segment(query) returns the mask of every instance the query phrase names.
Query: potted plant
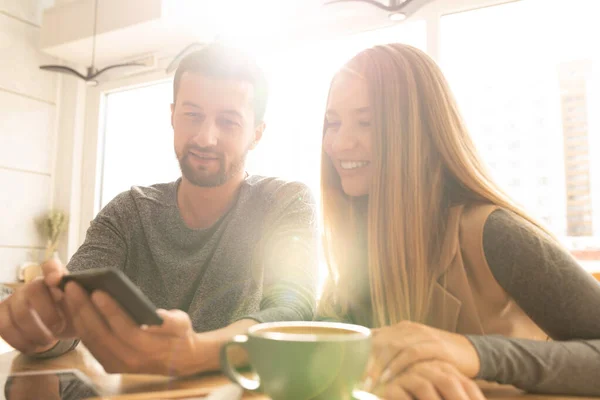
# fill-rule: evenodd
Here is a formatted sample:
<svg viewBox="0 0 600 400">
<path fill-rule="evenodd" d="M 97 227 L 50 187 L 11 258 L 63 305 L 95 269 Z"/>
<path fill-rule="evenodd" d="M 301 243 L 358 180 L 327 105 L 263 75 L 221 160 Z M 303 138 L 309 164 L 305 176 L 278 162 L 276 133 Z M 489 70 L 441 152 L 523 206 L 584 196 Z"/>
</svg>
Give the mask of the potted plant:
<svg viewBox="0 0 600 400">
<path fill-rule="evenodd" d="M 59 210 L 51 210 L 35 220 L 40 234 L 46 240 L 46 245 L 43 258 L 40 263 L 26 263 L 20 268 L 19 275 L 19 279 L 28 282 L 42 275 L 41 264 L 52 258 L 58 258 L 57 249 L 61 237 L 67 226 L 68 219 L 66 214 Z"/>
</svg>

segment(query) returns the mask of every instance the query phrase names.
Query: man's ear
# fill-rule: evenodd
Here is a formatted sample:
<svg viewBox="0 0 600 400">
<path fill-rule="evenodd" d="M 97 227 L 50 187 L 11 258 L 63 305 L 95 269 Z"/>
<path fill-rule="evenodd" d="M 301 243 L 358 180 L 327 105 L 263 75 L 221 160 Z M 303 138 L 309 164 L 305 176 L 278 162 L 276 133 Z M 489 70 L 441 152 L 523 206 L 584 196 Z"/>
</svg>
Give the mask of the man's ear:
<svg viewBox="0 0 600 400">
<path fill-rule="evenodd" d="M 261 122 L 256 126 L 255 131 L 255 135 L 254 140 L 250 147 L 253 150 L 258 144 L 262 138 L 265 128 L 266 130 L 266 126 L 265 122 Z"/>
</svg>

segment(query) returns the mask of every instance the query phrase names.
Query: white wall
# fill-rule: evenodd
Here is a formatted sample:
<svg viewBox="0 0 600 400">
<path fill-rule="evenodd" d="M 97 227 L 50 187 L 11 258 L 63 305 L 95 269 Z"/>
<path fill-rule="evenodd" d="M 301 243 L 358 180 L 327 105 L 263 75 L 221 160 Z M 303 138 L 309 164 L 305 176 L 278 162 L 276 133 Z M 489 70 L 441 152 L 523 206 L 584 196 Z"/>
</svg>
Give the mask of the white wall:
<svg viewBox="0 0 600 400">
<path fill-rule="evenodd" d="M 54 74 L 39 70 L 38 65 L 54 62 L 51 58 L 43 55 L 38 51 L 39 31 L 42 9 L 52 4 L 54 0 L 0 0 L 0 282 L 15 281 L 18 265 L 34 256 L 36 252 L 42 253 L 43 243 L 36 230 L 34 219 L 49 209 L 51 198 L 57 90 L 57 78 Z"/>
</svg>

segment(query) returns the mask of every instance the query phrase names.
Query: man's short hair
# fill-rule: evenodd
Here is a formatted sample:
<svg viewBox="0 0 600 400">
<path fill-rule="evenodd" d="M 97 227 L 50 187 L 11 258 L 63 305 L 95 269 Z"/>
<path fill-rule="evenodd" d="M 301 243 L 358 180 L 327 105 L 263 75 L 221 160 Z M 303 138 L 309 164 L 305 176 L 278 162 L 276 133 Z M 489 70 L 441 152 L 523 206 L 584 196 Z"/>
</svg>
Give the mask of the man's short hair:
<svg viewBox="0 0 600 400">
<path fill-rule="evenodd" d="M 233 48 L 220 43 L 211 43 L 199 50 L 193 52 L 184 57 L 177 68 L 174 78 L 173 91 L 173 102 L 176 103 L 178 91 L 182 75 L 186 72 L 217 78 L 230 79 L 244 81 L 252 84 L 254 89 L 254 105 L 255 121 L 257 124 L 263 121 L 267 103 L 268 95 L 268 85 L 264 74 L 261 68 L 259 67 L 254 58 L 238 49 Z"/>
</svg>

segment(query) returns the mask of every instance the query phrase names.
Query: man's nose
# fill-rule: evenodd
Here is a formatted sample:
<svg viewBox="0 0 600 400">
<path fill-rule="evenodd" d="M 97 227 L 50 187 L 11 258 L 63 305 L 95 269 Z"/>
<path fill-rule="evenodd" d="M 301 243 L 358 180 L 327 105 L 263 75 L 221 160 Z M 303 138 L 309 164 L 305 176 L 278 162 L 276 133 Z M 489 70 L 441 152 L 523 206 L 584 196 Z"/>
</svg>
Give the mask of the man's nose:
<svg viewBox="0 0 600 400">
<path fill-rule="evenodd" d="M 201 125 L 196 131 L 193 139 L 194 143 L 201 147 L 209 147 L 217 145 L 219 136 L 219 131 L 215 123 L 211 121 L 205 121 Z"/>
</svg>

